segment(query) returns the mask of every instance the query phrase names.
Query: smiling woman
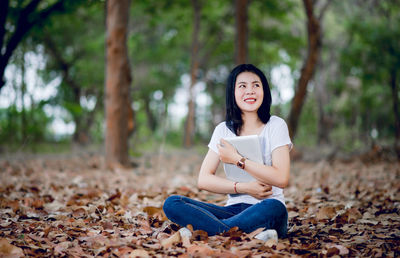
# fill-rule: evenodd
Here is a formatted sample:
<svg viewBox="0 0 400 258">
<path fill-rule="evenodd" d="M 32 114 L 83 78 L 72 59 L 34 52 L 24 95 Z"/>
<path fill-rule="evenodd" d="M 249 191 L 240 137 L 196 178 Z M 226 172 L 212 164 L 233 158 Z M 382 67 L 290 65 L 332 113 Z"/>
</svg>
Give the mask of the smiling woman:
<svg viewBox="0 0 400 258">
<path fill-rule="evenodd" d="M 264 93 L 261 81 L 257 75 L 253 73 L 249 72 L 242 72 L 237 78 L 235 89 L 235 100 L 238 106 L 242 112 L 253 112 L 258 110 L 261 105 L 263 101 Z"/>
<path fill-rule="evenodd" d="M 226 121 L 219 124 L 215 129 L 208 146 L 209 150 L 203 161 L 198 178 L 198 185 L 200 189 L 216 193 L 228 194 L 229 198 L 226 206 L 221 207 L 213 204 L 196 201 L 183 196 L 170 196 L 165 202 L 163 208 L 167 217 L 174 222 L 184 227 L 190 224 L 196 230 L 200 229 L 206 231 L 210 236 L 227 231 L 233 227 L 237 227 L 241 230 L 248 233 L 260 228 L 266 229 L 258 238 L 266 240 L 267 236 L 286 237 L 288 214 L 286 208 L 282 189 L 288 185 L 290 166 L 289 151 L 292 145 L 286 124 L 281 118 L 270 115 L 271 95 L 267 79 L 263 73 L 252 64 L 242 64 L 233 69 L 228 78 L 226 90 Z M 254 134 L 258 136 L 262 147 L 263 163 L 257 163 L 241 156 L 235 148 L 224 139 L 228 137 L 236 137 Z M 253 177 L 254 181 L 245 181 L 238 178 L 224 178 L 216 175 L 216 171 L 221 161 L 226 164 L 234 164 Z"/>
</svg>

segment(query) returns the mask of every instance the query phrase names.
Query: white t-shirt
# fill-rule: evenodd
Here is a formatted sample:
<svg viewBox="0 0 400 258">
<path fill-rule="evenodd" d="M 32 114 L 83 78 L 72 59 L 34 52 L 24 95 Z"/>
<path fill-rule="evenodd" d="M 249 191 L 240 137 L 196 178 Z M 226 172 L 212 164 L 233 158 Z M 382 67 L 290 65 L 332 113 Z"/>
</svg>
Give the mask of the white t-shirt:
<svg viewBox="0 0 400 258">
<path fill-rule="evenodd" d="M 260 143 L 263 159 L 263 164 L 271 166 L 272 164 L 272 151 L 278 147 L 288 145 L 291 150 L 292 147 L 292 143 L 290 139 L 287 125 L 283 119 L 276 116 L 271 116 L 270 119 L 264 127 L 262 131 L 259 135 Z M 208 145 L 209 148 L 218 154 L 217 144 L 219 144 L 221 138 L 232 137 L 238 137 L 226 126 L 225 122 L 221 122 L 215 129 Z M 245 203 L 254 204 L 262 201 L 246 194 L 228 194 L 229 198 L 226 205 L 230 205 L 238 203 Z M 279 200 L 285 205 L 285 202 L 282 188 L 273 186 L 272 189 L 273 194 L 267 198 L 273 198 Z M 225 169 L 225 163 L 224 165 L 224 171 Z"/>
</svg>

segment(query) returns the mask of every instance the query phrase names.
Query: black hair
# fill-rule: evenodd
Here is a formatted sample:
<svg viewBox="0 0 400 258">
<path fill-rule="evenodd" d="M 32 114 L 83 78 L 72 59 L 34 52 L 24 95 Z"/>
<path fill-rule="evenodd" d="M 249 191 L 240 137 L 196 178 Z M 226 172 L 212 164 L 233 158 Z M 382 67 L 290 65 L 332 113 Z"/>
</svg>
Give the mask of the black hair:
<svg viewBox="0 0 400 258">
<path fill-rule="evenodd" d="M 235 97 L 235 86 L 237 77 L 240 73 L 245 72 L 250 72 L 256 74 L 260 79 L 263 87 L 264 95 L 263 101 L 260 107 L 257 112 L 260 119 L 264 124 L 268 122 L 270 118 L 270 109 L 272 100 L 269 85 L 266 77 L 262 71 L 255 66 L 251 64 L 240 64 L 233 69 L 229 75 L 227 80 L 226 91 L 226 125 L 231 131 L 237 135 L 239 135 L 243 122 L 242 117 L 242 113 L 236 102 Z"/>
</svg>

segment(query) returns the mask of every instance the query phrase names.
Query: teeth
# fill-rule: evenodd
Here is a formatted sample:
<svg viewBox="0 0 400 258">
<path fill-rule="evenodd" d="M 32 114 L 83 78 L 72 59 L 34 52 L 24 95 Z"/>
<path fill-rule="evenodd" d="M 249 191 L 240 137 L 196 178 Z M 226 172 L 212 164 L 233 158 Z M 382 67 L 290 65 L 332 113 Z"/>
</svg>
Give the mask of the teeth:
<svg viewBox="0 0 400 258">
<path fill-rule="evenodd" d="M 257 100 L 253 99 L 247 99 L 243 101 L 247 102 L 255 102 Z"/>
</svg>

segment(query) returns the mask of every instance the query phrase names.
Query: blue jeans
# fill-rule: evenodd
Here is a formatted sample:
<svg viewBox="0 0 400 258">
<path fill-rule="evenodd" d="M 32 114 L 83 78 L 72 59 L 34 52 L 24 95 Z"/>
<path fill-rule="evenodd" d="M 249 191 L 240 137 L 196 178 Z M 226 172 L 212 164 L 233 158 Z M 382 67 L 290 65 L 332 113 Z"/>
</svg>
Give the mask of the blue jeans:
<svg viewBox="0 0 400 258">
<path fill-rule="evenodd" d="M 226 206 L 218 206 L 213 204 L 197 201 L 184 196 L 178 196 L 174 195 L 167 198 L 163 206 L 164 214 L 173 222 L 183 227 L 187 226 L 188 224 L 192 225 L 194 230 L 205 230 L 210 236 L 227 231 L 231 228 L 236 226 L 244 232 L 249 233 L 259 228 L 272 229 L 276 230 L 280 238 L 285 238 L 287 233 L 287 224 L 288 214 L 285 206 L 279 201 L 275 199 L 266 199 L 254 205 L 250 204 L 242 203 Z"/>
</svg>

